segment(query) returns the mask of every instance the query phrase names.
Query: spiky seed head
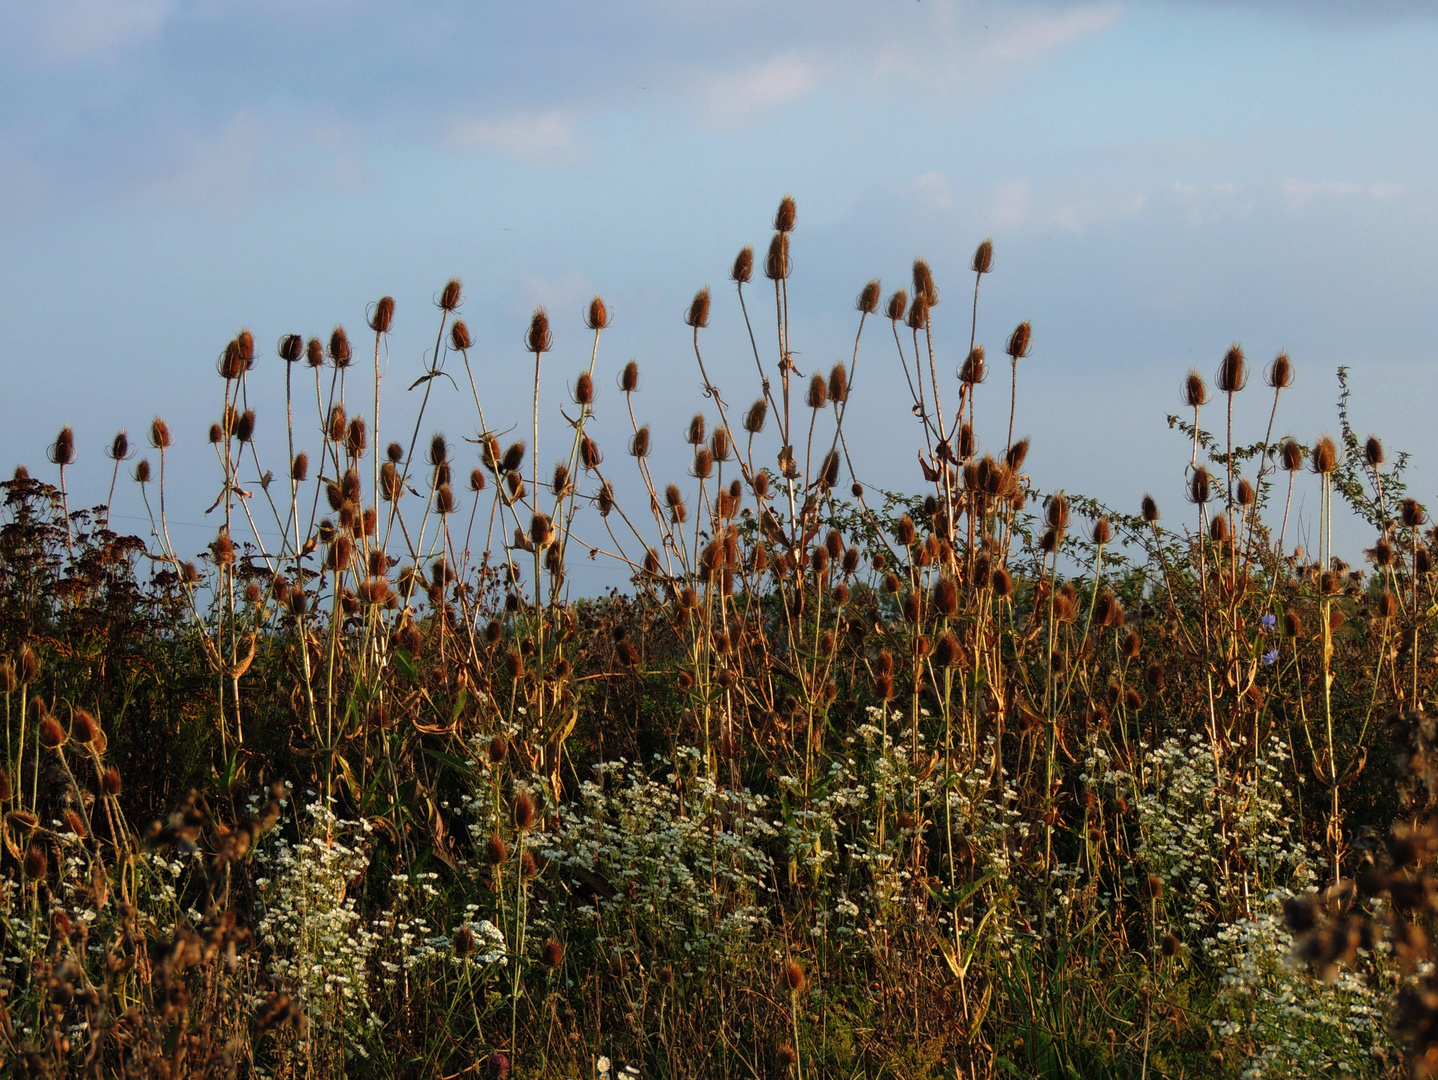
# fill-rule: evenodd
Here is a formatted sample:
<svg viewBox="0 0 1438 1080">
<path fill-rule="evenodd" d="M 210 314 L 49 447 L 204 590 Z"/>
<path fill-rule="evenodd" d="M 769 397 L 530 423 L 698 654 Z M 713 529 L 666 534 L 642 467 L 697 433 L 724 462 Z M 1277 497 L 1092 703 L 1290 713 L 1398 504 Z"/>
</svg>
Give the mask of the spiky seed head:
<svg viewBox="0 0 1438 1080">
<path fill-rule="evenodd" d="M 822 374 L 815 372 L 811 377 L 809 386 L 806 396 L 806 403 L 811 409 L 820 410 L 827 404 L 828 396 L 826 382 Z"/>
<path fill-rule="evenodd" d="M 353 357 L 352 348 L 344 328 L 337 325 L 332 332 L 329 344 L 328 356 L 330 360 L 336 368 L 341 369 L 347 368 L 351 364 Z"/>
<path fill-rule="evenodd" d="M 35 650 L 29 648 L 31 644 L 27 643 L 20 647 L 20 656 L 16 663 L 16 671 L 20 678 L 20 685 L 28 686 L 40 677 L 40 657 L 36 657 Z"/>
<path fill-rule="evenodd" d="M 901 517 L 895 531 L 895 539 L 901 547 L 911 547 L 917 540 L 917 531 L 914 523 L 910 515 L 906 514 Z"/>
<path fill-rule="evenodd" d="M 551 968 L 558 968 L 562 965 L 565 951 L 563 945 L 555 939 L 549 939 L 542 948 L 542 955 L 544 963 Z"/>
<path fill-rule="evenodd" d="M 638 389 L 639 373 L 637 362 L 631 358 L 622 370 L 620 381 L 620 389 L 626 393 L 632 393 Z"/>
<path fill-rule="evenodd" d="M 920 293 L 915 295 L 910 305 L 906 319 L 906 325 L 912 330 L 916 331 L 924 329 L 928 323 L 929 305 L 926 296 Z"/>
<path fill-rule="evenodd" d="M 685 315 L 684 322 L 695 330 L 708 326 L 711 297 L 709 289 L 706 285 L 696 293 Z"/>
<path fill-rule="evenodd" d="M 630 454 L 636 458 L 646 458 L 650 449 L 650 428 L 646 425 L 638 428 L 630 441 Z"/>
<path fill-rule="evenodd" d="M 783 971 L 784 982 L 789 991 L 796 993 L 801 992 L 804 988 L 806 981 L 805 973 L 798 963 L 791 959 L 785 963 Z"/>
<path fill-rule="evenodd" d="M 48 858 L 45 848 L 39 842 L 29 844 L 23 862 L 23 871 L 26 878 L 34 881 L 43 880 L 48 875 Z"/>
<path fill-rule="evenodd" d="M 1223 543 L 1227 541 L 1229 536 L 1228 521 L 1227 516 L 1223 514 L 1217 514 L 1210 523 L 1210 538 L 1217 543 Z"/>
<path fill-rule="evenodd" d="M 1225 355 L 1216 374 L 1215 381 L 1220 391 L 1230 395 L 1244 389 L 1248 378 L 1248 366 L 1241 347 L 1235 342 Z"/>
<path fill-rule="evenodd" d="M 985 274 L 991 272 L 993 257 L 993 245 L 991 239 L 986 238 L 977 246 L 971 261 L 971 269 L 978 274 Z"/>
<path fill-rule="evenodd" d="M 507 473 L 517 471 L 521 466 L 526 450 L 526 444 L 521 440 L 514 443 L 506 450 L 501 460 L 501 471 Z"/>
<path fill-rule="evenodd" d="M 246 409 L 237 420 L 235 428 L 236 438 L 242 443 L 249 443 L 253 438 L 255 426 L 255 413 L 253 409 Z"/>
<path fill-rule="evenodd" d="M 170 430 L 164 420 L 157 415 L 152 421 L 149 434 L 151 445 L 162 451 L 168 448 L 172 443 L 172 438 Z"/>
<path fill-rule="evenodd" d="M 593 378 L 589 371 L 579 373 L 572 392 L 573 401 L 582 406 L 587 406 L 593 403 L 595 396 L 595 386 Z"/>
<path fill-rule="evenodd" d="M 456 319 L 451 326 L 450 335 L 450 347 L 455 351 L 465 352 L 472 346 L 472 339 L 466 323 L 461 319 Z"/>
<path fill-rule="evenodd" d="M 585 315 L 585 324 L 589 329 L 597 331 L 607 328 L 610 324 L 610 314 L 602 298 L 596 295 L 591 301 Z"/>
<path fill-rule="evenodd" d="M 112 797 L 118 795 L 121 789 L 121 778 L 117 769 L 110 767 L 105 770 L 101 777 L 102 787 L 106 795 Z"/>
<path fill-rule="evenodd" d="M 1111 527 L 1107 517 L 1100 517 L 1093 524 L 1091 535 L 1092 542 L 1101 546 L 1107 544 L 1111 538 Z"/>
<path fill-rule="evenodd" d="M 731 450 L 728 430 L 720 426 L 715 428 L 711 436 L 710 443 L 711 453 L 714 460 L 721 462 L 727 462 L 731 455 Z"/>
<path fill-rule="evenodd" d="M 77 709 L 72 724 L 71 737 L 79 744 L 87 746 L 95 742 L 101 731 L 99 723 L 91 713 L 83 709 Z"/>
<path fill-rule="evenodd" d="M 1016 474 L 1020 472 L 1025 462 L 1030 446 L 1030 439 L 1026 437 L 1011 445 L 1005 456 L 1006 463 L 1011 472 Z"/>
<path fill-rule="evenodd" d="M 731 272 L 731 279 L 741 285 L 749 282 L 752 277 L 754 253 L 752 246 L 744 246 L 735 258 Z"/>
<path fill-rule="evenodd" d="M 876 313 L 881 297 L 881 285 L 879 279 L 873 279 L 866 284 L 858 296 L 855 303 L 856 309 L 866 315 Z"/>
<path fill-rule="evenodd" d="M 462 297 L 462 287 L 459 278 L 453 278 L 447 282 L 436 301 L 437 306 L 443 311 L 452 312 L 460 305 Z"/>
<path fill-rule="evenodd" d="M 788 249 L 788 234 L 783 232 L 776 232 L 771 240 L 766 258 L 765 269 L 765 275 L 772 280 L 779 281 L 787 279 L 791 270 Z"/>
<path fill-rule="evenodd" d="M 946 575 L 940 578 L 933 591 L 933 605 L 935 610 L 944 617 L 952 617 L 958 612 L 959 600 L 957 582 L 951 577 Z"/>
<path fill-rule="evenodd" d="M 1284 616 L 1283 624 L 1284 628 L 1284 637 L 1292 639 L 1301 638 L 1303 633 L 1303 624 L 1300 616 L 1292 611 L 1287 611 Z"/>
<path fill-rule="evenodd" d="M 311 337 L 308 341 L 306 347 L 306 364 L 313 369 L 317 369 L 323 366 L 325 355 L 323 343 L 316 337 Z"/>
<path fill-rule="evenodd" d="M 692 475 L 699 479 L 706 479 L 711 475 L 713 468 L 713 457 L 711 451 L 706 447 L 701 446 L 696 449 Z"/>
<path fill-rule="evenodd" d="M 921 258 L 914 261 L 912 269 L 912 275 L 915 297 L 922 296 L 929 307 L 937 306 L 940 299 L 939 292 L 934 282 L 931 269 L 926 261 Z"/>
<path fill-rule="evenodd" d="M 503 864 L 507 859 L 508 853 L 506 844 L 498 833 L 493 833 L 487 841 L 485 852 L 487 860 L 492 864 L 496 865 Z"/>
<path fill-rule="evenodd" d="M 209 428 L 207 436 L 208 442 L 212 445 L 216 445 L 225 441 L 225 431 L 219 423 L 212 423 Z"/>
<path fill-rule="evenodd" d="M 1304 455 L 1303 448 L 1296 441 L 1289 439 L 1282 444 L 1280 450 L 1281 468 L 1291 473 L 1298 471 L 1302 466 Z"/>
<path fill-rule="evenodd" d="M 1311 453 L 1311 466 L 1315 474 L 1325 476 L 1329 475 L 1335 470 L 1337 463 L 1337 449 L 1333 439 L 1325 434 L 1319 438 Z"/>
<path fill-rule="evenodd" d="M 689 423 L 686 434 L 686 441 L 690 444 L 696 446 L 704 442 L 707 434 L 707 426 L 703 415 L 696 413 Z"/>
<path fill-rule="evenodd" d="M 743 422 L 744 430 L 751 434 L 757 434 L 763 431 L 767 416 L 767 401 L 763 397 L 754 402 L 745 415 Z"/>
<path fill-rule="evenodd" d="M 961 366 L 959 373 L 960 381 L 967 385 L 972 386 L 983 382 L 987 376 L 985 348 L 980 344 L 974 346 Z"/>
<path fill-rule="evenodd" d="M 1051 528 L 1060 530 L 1066 527 L 1069 519 L 1069 503 L 1062 491 L 1058 491 L 1048 499 L 1045 511 L 1045 519 Z"/>
<path fill-rule="evenodd" d="M 1205 505 L 1211 497 L 1211 478 L 1206 468 L 1200 465 L 1194 471 L 1190 479 L 1187 496 L 1188 500 L 1197 505 Z"/>
<path fill-rule="evenodd" d="M 1208 403 L 1210 399 L 1206 383 L 1200 373 L 1195 369 L 1190 369 L 1183 382 L 1181 390 L 1181 397 L 1185 405 L 1191 408 L 1199 408 Z"/>
<path fill-rule="evenodd" d="M 389 296 L 385 296 L 375 303 L 369 314 L 368 323 L 371 330 L 378 334 L 384 334 L 388 333 L 392 325 L 395 307 L 395 300 Z"/>
<path fill-rule="evenodd" d="M 1006 353 L 1014 360 L 1021 359 L 1029 355 L 1031 348 L 1031 323 L 1026 320 L 1019 324 L 1011 334 L 1006 344 Z"/>
<path fill-rule="evenodd" d="M 1395 617 L 1398 613 L 1399 607 L 1396 596 L 1391 592 L 1385 591 L 1379 599 L 1378 608 L 1378 613 L 1381 618 L 1388 619 Z"/>
<path fill-rule="evenodd" d="M 1420 528 L 1426 521 L 1426 514 L 1423 507 L 1414 499 L 1410 497 L 1402 500 L 1400 504 L 1400 519 L 1405 527 L 1412 529 Z"/>
<path fill-rule="evenodd" d="M 134 479 L 141 484 L 145 484 L 149 482 L 151 478 L 151 468 L 147 459 L 141 459 L 137 464 L 134 471 Z"/>
<path fill-rule="evenodd" d="M 847 371 L 841 362 L 832 368 L 829 377 L 827 390 L 829 399 L 837 404 L 843 403 L 847 400 L 849 389 L 847 379 Z"/>
<path fill-rule="evenodd" d="M 1385 463 L 1385 453 L 1381 442 L 1376 435 L 1369 435 L 1365 442 L 1364 453 L 1366 463 L 1371 467 L 1375 468 Z"/>
<path fill-rule="evenodd" d="M 791 232 L 795 228 L 796 216 L 796 204 L 792 195 L 786 194 L 781 200 L 774 219 L 774 228 L 781 233 Z"/>
<path fill-rule="evenodd" d="M 1149 494 L 1145 494 L 1142 501 L 1141 508 L 1141 516 L 1143 521 L 1150 524 L 1156 523 L 1159 519 L 1159 509 L 1155 499 Z"/>
<path fill-rule="evenodd" d="M 1237 486 L 1236 499 L 1239 506 L 1246 509 L 1252 507 L 1256 500 L 1256 493 L 1252 484 L 1245 478 L 1240 478 Z"/>
<path fill-rule="evenodd" d="M 45 713 L 39 728 L 39 742 L 47 749 L 54 750 L 63 746 L 67 741 L 67 736 L 63 728 L 52 714 Z"/>
<path fill-rule="evenodd" d="M 294 456 L 291 468 L 291 479 L 297 483 L 302 483 L 307 479 L 308 471 L 308 455 L 304 452 L 300 452 Z"/>
<path fill-rule="evenodd" d="M 281 359 L 288 363 L 293 363 L 299 360 L 304 351 L 304 338 L 298 334 L 287 334 L 280 338 L 277 347 L 277 353 Z"/>
<path fill-rule="evenodd" d="M 1150 899 L 1157 900 L 1162 898 L 1164 890 L 1163 881 L 1158 875 L 1149 873 L 1144 881 L 1144 895 Z"/>
<path fill-rule="evenodd" d="M 527 350 L 536 354 L 536 357 L 552 348 L 553 341 L 547 314 L 543 306 L 535 307 L 525 341 Z"/>
<path fill-rule="evenodd" d="M 1293 366 L 1286 351 L 1280 351 L 1268 367 L 1265 376 L 1265 381 L 1268 386 L 1276 390 L 1281 390 L 1292 385 L 1294 378 Z"/>
<path fill-rule="evenodd" d="M 889 298 L 886 307 L 886 316 L 896 323 L 905 319 L 908 302 L 907 292 L 903 289 L 898 289 Z"/>
<path fill-rule="evenodd" d="M 512 807 L 515 826 L 522 831 L 526 831 L 533 826 L 536 816 L 536 810 L 533 798 L 527 791 L 521 790 L 515 794 Z"/>
</svg>

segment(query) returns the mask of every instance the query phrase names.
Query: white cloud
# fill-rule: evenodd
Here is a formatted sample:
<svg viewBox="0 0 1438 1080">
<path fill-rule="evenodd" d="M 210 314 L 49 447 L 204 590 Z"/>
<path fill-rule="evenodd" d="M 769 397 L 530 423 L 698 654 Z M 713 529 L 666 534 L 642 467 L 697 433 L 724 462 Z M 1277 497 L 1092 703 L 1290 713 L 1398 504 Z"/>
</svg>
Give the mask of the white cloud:
<svg viewBox="0 0 1438 1080">
<path fill-rule="evenodd" d="M 706 81 L 702 93 L 710 119 L 721 122 L 733 121 L 761 111 L 786 105 L 807 95 L 820 85 L 822 74 L 817 65 L 790 52 L 774 58 L 762 64 L 737 71 L 710 76 Z"/>
<path fill-rule="evenodd" d="M 918 176 L 908 186 L 908 192 L 932 206 L 946 208 L 953 206 L 953 199 L 950 181 L 947 175 L 938 171 L 929 171 Z"/>
<path fill-rule="evenodd" d="M 1018 177 L 1000 184 L 994 194 L 990 209 L 990 217 L 995 227 L 1002 229 L 1011 229 L 1023 224 L 1028 219 L 1031 209 L 1031 183 L 1027 177 Z"/>
<path fill-rule="evenodd" d="M 1381 182 L 1365 185 L 1344 181 L 1313 181 L 1287 177 L 1279 186 L 1291 209 L 1299 209 L 1317 197 L 1345 197 L 1360 196 L 1381 200 L 1399 197 L 1407 190 L 1397 183 Z"/>
<path fill-rule="evenodd" d="M 191 139 L 185 153 L 185 165 L 149 186 L 149 194 L 163 201 L 182 201 L 225 216 L 241 213 L 251 206 L 258 192 L 259 158 L 266 142 L 266 132 L 254 116 L 246 112 L 238 112 L 214 134 Z"/>
<path fill-rule="evenodd" d="M 485 146 L 499 151 L 531 165 L 555 165 L 570 162 L 578 156 L 580 149 L 575 139 L 572 116 L 564 110 L 537 114 L 525 114 L 499 118 L 467 118 L 454 121 L 450 127 L 450 142 L 461 147 Z"/>
<path fill-rule="evenodd" d="M 38 54 L 46 60 L 66 63 L 102 55 L 145 43 L 157 36 L 175 7 L 174 0 L 49 0 L 37 6 L 30 19 L 21 16 L 21 21 L 30 23 L 26 29 L 38 47 Z"/>
</svg>

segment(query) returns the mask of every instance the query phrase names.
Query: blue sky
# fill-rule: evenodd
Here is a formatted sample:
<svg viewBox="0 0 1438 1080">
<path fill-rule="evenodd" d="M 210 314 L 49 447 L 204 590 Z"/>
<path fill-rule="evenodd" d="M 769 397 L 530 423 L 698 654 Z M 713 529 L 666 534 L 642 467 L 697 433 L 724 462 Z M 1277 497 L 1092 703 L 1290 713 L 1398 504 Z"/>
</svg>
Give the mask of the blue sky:
<svg viewBox="0 0 1438 1080">
<path fill-rule="evenodd" d="M 186 452 L 175 461 L 195 550 L 210 536 L 202 514 L 217 480 L 203 438 L 221 397 L 213 359 L 241 326 L 267 347 L 254 372 L 261 436 L 282 446 L 282 366 L 271 345 L 285 331 L 324 335 L 338 322 L 360 336 L 366 304 L 388 292 L 399 302 L 384 391 L 389 415 L 410 412 L 405 393 L 434 338 L 433 296 L 450 274 L 463 277 L 486 410 L 519 419 L 527 408 L 521 333 L 536 302 L 551 307 L 557 344 L 544 369 L 550 421 L 589 350 L 582 305 L 598 291 L 617 315 L 601 347 L 600 439 L 619 473 L 626 425 L 612 376 L 633 356 L 646 374 L 639 407 L 681 473 L 679 426 L 702 402 L 681 312 L 699 285 L 717 290 L 708 350 L 715 378 L 740 405 L 755 397 L 753 363 L 725 274 L 739 246 L 765 244 L 778 197 L 792 191 L 799 204 L 791 300 L 799 368 L 828 367 L 852 350 L 854 293 L 871 277 L 906 286 L 911 259 L 927 257 L 947 298 L 935 314 L 941 367 L 951 372 L 967 347 L 967 259 L 980 238 L 994 237 L 997 269 L 984 283 L 977 334 L 994 356 L 1019 318 L 1034 321 L 1034 354 L 1021 366 L 1017 428 L 1036 437 L 1030 463 L 1037 484 L 1093 494 L 1128 510 L 1150 489 L 1177 519 L 1186 446 L 1165 424 L 1188 366 L 1210 375 L 1233 340 L 1260 366 L 1286 347 L 1300 373 L 1277 424 L 1307 442 L 1334 425 L 1335 367 L 1352 367 L 1355 424 L 1415 453 L 1415 493 L 1438 496 L 1438 457 L 1429 446 L 1438 320 L 1431 293 L 1438 278 L 1438 16 L 1427 2 L 944 2 L 937 0 L 385 4 L 343 0 L 57 0 L 0 6 L 0 370 L 6 389 L 0 460 L 44 468 L 44 448 L 64 422 L 78 431 L 77 497 L 102 500 L 109 475 L 101 450 L 118 426 L 139 433 L 161 411 Z M 918 443 L 888 333 L 866 333 L 848 425 L 865 481 L 916 487 Z M 1008 389 L 1000 371 L 979 397 L 980 442 L 1002 448 Z M 1270 403 L 1256 375 L 1236 410 L 1241 435 L 1260 438 Z M 453 440 L 474 429 L 460 394 L 444 391 L 433 415 Z M 144 512 L 130 488 L 117 497 L 117 514 Z M 1351 554 L 1371 538 L 1355 528 L 1345 534 Z"/>
</svg>

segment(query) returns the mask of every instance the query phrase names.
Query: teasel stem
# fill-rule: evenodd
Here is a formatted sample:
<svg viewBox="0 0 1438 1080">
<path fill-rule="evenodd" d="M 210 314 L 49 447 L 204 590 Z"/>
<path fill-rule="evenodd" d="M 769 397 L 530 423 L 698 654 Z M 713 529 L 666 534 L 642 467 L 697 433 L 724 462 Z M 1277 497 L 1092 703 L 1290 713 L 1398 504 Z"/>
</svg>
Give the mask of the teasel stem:
<svg viewBox="0 0 1438 1080">
<path fill-rule="evenodd" d="M 418 436 L 433 384 L 441 367 L 444 344 L 444 333 L 451 310 L 441 306 L 441 321 L 437 330 L 436 342 L 433 355 L 434 359 L 430 377 L 425 380 L 425 390 L 416 419 L 409 449 L 405 457 L 404 469 L 399 480 L 398 491 L 402 493 L 408 481 Z M 386 544 L 392 530 L 399 506 L 399 498 L 392 503 L 386 530 Z M 375 440 L 378 442 L 378 431 Z"/>
<path fill-rule="evenodd" d="M 780 410 L 774 398 L 770 380 L 764 373 L 751 320 L 747 312 L 747 305 L 744 299 L 743 290 L 744 281 L 736 280 L 736 289 L 757 369 L 760 376 L 763 396 L 769 403 L 770 407 L 777 417 Z"/>
</svg>

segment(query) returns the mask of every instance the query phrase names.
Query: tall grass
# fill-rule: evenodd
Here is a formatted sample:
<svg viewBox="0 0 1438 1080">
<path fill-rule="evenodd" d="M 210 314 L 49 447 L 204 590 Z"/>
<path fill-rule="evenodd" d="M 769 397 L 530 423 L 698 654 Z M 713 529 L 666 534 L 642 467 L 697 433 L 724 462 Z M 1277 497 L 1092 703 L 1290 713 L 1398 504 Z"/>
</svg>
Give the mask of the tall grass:
<svg viewBox="0 0 1438 1080">
<path fill-rule="evenodd" d="M 397 309 L 387 296 L 370 308 L 365 340 L 283 338 L 284 445 L 260 447 L 248 395 L 258 348 L 245 331 L 220 356 L 210 445 L 222 483 L 216 539 L 196 557 L 171 542 L 166 463 L 181 447 L 158 417 L 139 460 L 123 432 L 110 445 L 112 493 L 124 465 L 151 516 L 146 540 L 112 532 L 108 507 L 71 511 L 64 477 L 79 461 L 68 427 L 51 449 L 55 483 L 19 471 L 0 487 L 0 680 L 7 722 L 0 899 L 0 1041 L 14 1075 L 877 1077 L 1391 1075 L 1427 1060 L 1419 889 L 1433 845 L 1408 839 L 1386 855 L 1381 836 L 1427 814 L 1436 537 L 1376 438 L 1359 441 L 1339 400 L 1338 439 L 1273 440 L 1292 361 L 1278 356 L 1257 392 L 1239 346 L 1223 355 L 1213 384 L 1191 371 L 1171 424 L 1191 446 L 1186 506 L 1165 517 L 1146 495 L 1131 514 L 1030 484 L 1012 421 L 1034 335 L 1024 322 L 1004 342 L 1010 385 L 995 386 L 975 327 L 993 246 L 979 245 L 953 321 L 925 262 L 886 301 L 876 280 L 858 294 L 852 360 L 802 378 L 787 293 L 796 210 L 785 198 L 766 254 L 739 253 L 729 299 L 701 289 L 685 315 L 709 408 L 691 420 L 681 458 L 653 443 L 633 360 L 616 372 L 626 430 L 601 432 L 593 414 L 610 314 L 598 297 L 574 328 L 536 310 L 524 339 L 534 385 L 511 443 L 475 363 L 458 280 L 437 295 L 431 365 L 413 375 L 414 417 L 379 416 L 380 358 Z M 910 392 L 921 483 L 912 494 L 866 490 L 849 455 L 849 405 L 899 367 Z M 745 321 L 760 383 L 747 410 L 711 379 L 705 328 L 715 304 L 732 303 Z M 538 389 L 556 337 L 584 333 L 591 347 L 556 424 Z M 1345 566 L 1327 539 L 1342 504 L 1374 527 L 1371 571 Z M 476 437 L 456 446 L 425 426 L 435 393 L 472 397 Z M 589 556 L 618 561 L 632 587 L 600 597 L 575 597 L 567 574 Z M 1286 541 L 1294 489 L 1320 492 L 1317 559 Z M 1272 416 L 1260 442 L 1233 432 L 1235 396 L 1269 393 Z M 618 469 L 635 470 L 639 500 L 619 499 Z M 979 414 L 1006 445 L 978 447 Z"/>
</svg>

